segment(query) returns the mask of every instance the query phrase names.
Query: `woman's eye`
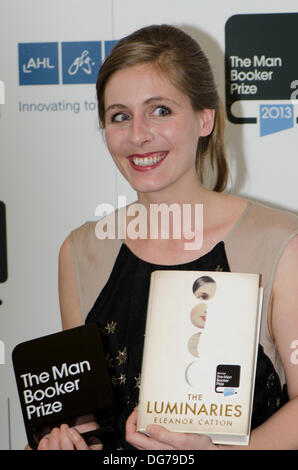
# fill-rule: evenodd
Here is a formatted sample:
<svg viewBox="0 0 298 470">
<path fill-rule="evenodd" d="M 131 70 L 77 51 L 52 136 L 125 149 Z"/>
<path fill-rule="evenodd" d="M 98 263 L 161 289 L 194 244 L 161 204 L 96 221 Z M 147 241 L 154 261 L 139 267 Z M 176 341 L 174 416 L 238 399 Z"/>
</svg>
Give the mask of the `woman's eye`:
<svg viewBox="0 0 298 470">
<path fill-rule="evenodd" d="M 121 122 L 125 121 L 129 119 L 129 115 L 125 113 L 118 113 L 114 114 L 111 118 L 111 121 L 114 122 Z"/>
<path fill-rule="evenodd" d="M 202 293 L 200 293 L 198 297 L 200 299 L 204 300 L 208 300 L 209 298 L 209 294 L 204 292 Z"/>
<path fill-rule="evenodd" d="M 165 106 L 159 106 L 155 108 L 153 112 L 153 115 L 160 116 L 164 116 L 170 114 L 172 114 L 171 113 L 170 109 Z"/>
</svg>

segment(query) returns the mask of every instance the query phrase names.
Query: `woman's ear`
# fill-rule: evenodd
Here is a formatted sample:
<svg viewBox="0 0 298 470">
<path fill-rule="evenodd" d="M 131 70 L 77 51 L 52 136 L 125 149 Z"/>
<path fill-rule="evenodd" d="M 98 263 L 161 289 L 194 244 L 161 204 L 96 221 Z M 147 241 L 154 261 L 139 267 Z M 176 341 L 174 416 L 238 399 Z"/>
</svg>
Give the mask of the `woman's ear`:
<svg viewBox="0 0 298 470">
<path fill-rule="evenodd" d="M 209 135 L 212 131 L 214 126 L 215 116 L 215 110 L 213 109 L 203 109 L 200 113 L 199 117 L 200 127 L 200 136 L 204 137 L 205 136 Z"/>
</svg>

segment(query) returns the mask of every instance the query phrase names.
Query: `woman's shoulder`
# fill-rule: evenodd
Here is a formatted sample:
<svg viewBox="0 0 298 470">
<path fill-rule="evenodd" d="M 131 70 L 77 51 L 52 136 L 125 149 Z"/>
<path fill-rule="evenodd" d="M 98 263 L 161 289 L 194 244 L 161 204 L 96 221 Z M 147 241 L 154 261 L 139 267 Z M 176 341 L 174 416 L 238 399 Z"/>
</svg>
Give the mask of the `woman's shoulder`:
<svg viewBox="0 0 298 470">
<path fill-rule="evenodd" d="M 298 216 L 290 211 L 271 207 L 248 199 L 248 205 L 225 240 L 225 246 L 230 265 L 232 270 L 246 270 L 265 273 L 268 278 L 272 275 L 272 270 L 276 267 L 281 255 L 289 243 L 298 233 Z"/>
<path fill-rule="evenodd" d="M 266 221 L 272 222 L 279 221 L 283 223 L 287 223 L 294 226 L 298 226 L 298 215 L 288 209 L 283 208 L 279 208 L 272 206 L 267 205 L 260 202 L 254 201 L 249 200 L 248 202 L 252 212 L 255 216 L 260 217 Z"/>
<path fill-rule="evenodd" d="M 124 238 L 124 215 L 125 207 L 122 208 L 114 210 L 114 211 L 100 218 L 96 221 L 88 221 L 79 226 L 71 231 L 69 235 L 71 243 L 78 245 L 86 246 L 87 244 L 98 247 L 100 241 L 103 244 L 109 243 L 109 245 L 122 243 Z"/>
<path fill-rule="evenodd" d="M 239 228 L 248 233 L 262 234 L 271 235 L 275 234 L 281 236 L 286 236 L 298 232 L 298 215 L 287 209 L 282 209 L 274 207 L 252 200 L 247 200 L 247 207 L 239 221 Z"/>
<path fill-rule="evenodd" d="M 95 230 L 96 222 L 92 221 L 88 221 L 75 228 L 70 232 L 68 237 L 71 243 L 73 242 L 77 243 L 82 242 L 87 239 L 94 236 L 95 232 Z"/>
<path fill-rule="evenodd" d="M 248 204 L 247 217 L 250 222 L 254 224 L 256 229 L 261 230 L 267 230 L 272 231 L 275 233 L 285 234 L 293 232 L 298 231 L 298 218 L 297 214 L 286 209 L 282 209 L 274 207 L 269 206 L 262 203 L 253 201 L 249 201 Z"/>
</svg>

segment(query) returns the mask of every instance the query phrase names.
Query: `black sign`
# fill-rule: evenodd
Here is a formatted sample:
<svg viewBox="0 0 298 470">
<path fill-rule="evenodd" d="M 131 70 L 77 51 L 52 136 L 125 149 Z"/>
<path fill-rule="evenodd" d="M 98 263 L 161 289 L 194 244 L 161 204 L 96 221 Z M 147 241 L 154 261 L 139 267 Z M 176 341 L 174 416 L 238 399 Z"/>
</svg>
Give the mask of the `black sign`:
<svg viewBox="0 0 298 470">
<path fill-rule="evenodd" d="M 112 406 L 113 398 L 99 330 L 96 324 L 89 324 L 22 343 L 15 347 L 12 356 L 17 385 L 29 444 L 32 448 L 36 447 L 44 429 L 70 422 L 75 418 L 91 414 L 96 415 Z"/>
<path fill-rule="evenodd" d="M 292 99 L 297 99 L 298 76 L 297 57 L 298 31 L 298 13 L 282 13 L 280 14 L 258 14 L 236 15 L 228 19 L 225 29 L 225 64 L 226 86 L 226 107 L 228 119 L 234 123 L 257 123 L 257 116 L 236 117 L 231 108 L 234 102 L 244 100 L 259 100 L 267 102 L 271 100 L 284 100 L 288 102 Z M 289 117 L 290 109 L 286 110 L 277 108 L 272 111 L 264 110 L 271 113 L 270 118 L 284 121 L 284 127 L 292 127 L 293 116 Z"/>
</svg>

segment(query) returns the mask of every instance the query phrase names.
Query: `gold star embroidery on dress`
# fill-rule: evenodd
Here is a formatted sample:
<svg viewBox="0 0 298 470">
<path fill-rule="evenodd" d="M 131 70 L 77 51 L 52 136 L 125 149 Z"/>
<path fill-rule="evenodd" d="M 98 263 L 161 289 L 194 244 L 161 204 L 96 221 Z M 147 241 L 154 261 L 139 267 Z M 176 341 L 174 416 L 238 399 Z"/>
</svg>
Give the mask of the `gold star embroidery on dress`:
<svg viewBox="0 0 298 470">
<path fill-rule="evenodd" d="M 126 376 L 123 374 L 121 374 L 118 379 L 119 380 L 119 384 L 125 384 L 126 382 Z"/>
<path fill-rule="evenodd" d="M 135 386 L 135 388 L 140 388 L 141 382 L 141 375 L 140 373 L 138 377 L 134 377 L 135 381 L 136 381 Z"/>
<path fill-rule="evenodd" d="M 114 367 L 113 360 L 113 359 L 110 355 L 109 353 L 108 353 L 105 359 L 106 359 L 107 366 L 110 367 Z"/>
<path fill-rule="evenodd" d="M 117 322 L 112 321 L 111 323 L 107 323 L 107 324 L 104 328 L 104 332 L 108 335 L 114 333 L 115 331 L 116 325 L 117 327 Z"/>
<path fill-rule="evenodd" d="M 114 375 L 112 378 L 111 376 L 111 381 L 114 387 L 115 386 L 118 384 L 118 381 L 116 377 Z"/>
<path fill-rule="evenodd" d="M 116 360 L 118 360 L 118 364 L 120 365 L 126 362 L 127 358 L 127 351 L 126 346 L 123 350 L 123 351 L 118 350 L 118 357 L 117 355 Z"/>
<path fill-rule="evenodd" d="M 267 379 L 266 387 L 269 389 L 273 386 L 275 378 L 274 375 L 273 371 L 272 374 L 271 372 Z"/>
</svg>

